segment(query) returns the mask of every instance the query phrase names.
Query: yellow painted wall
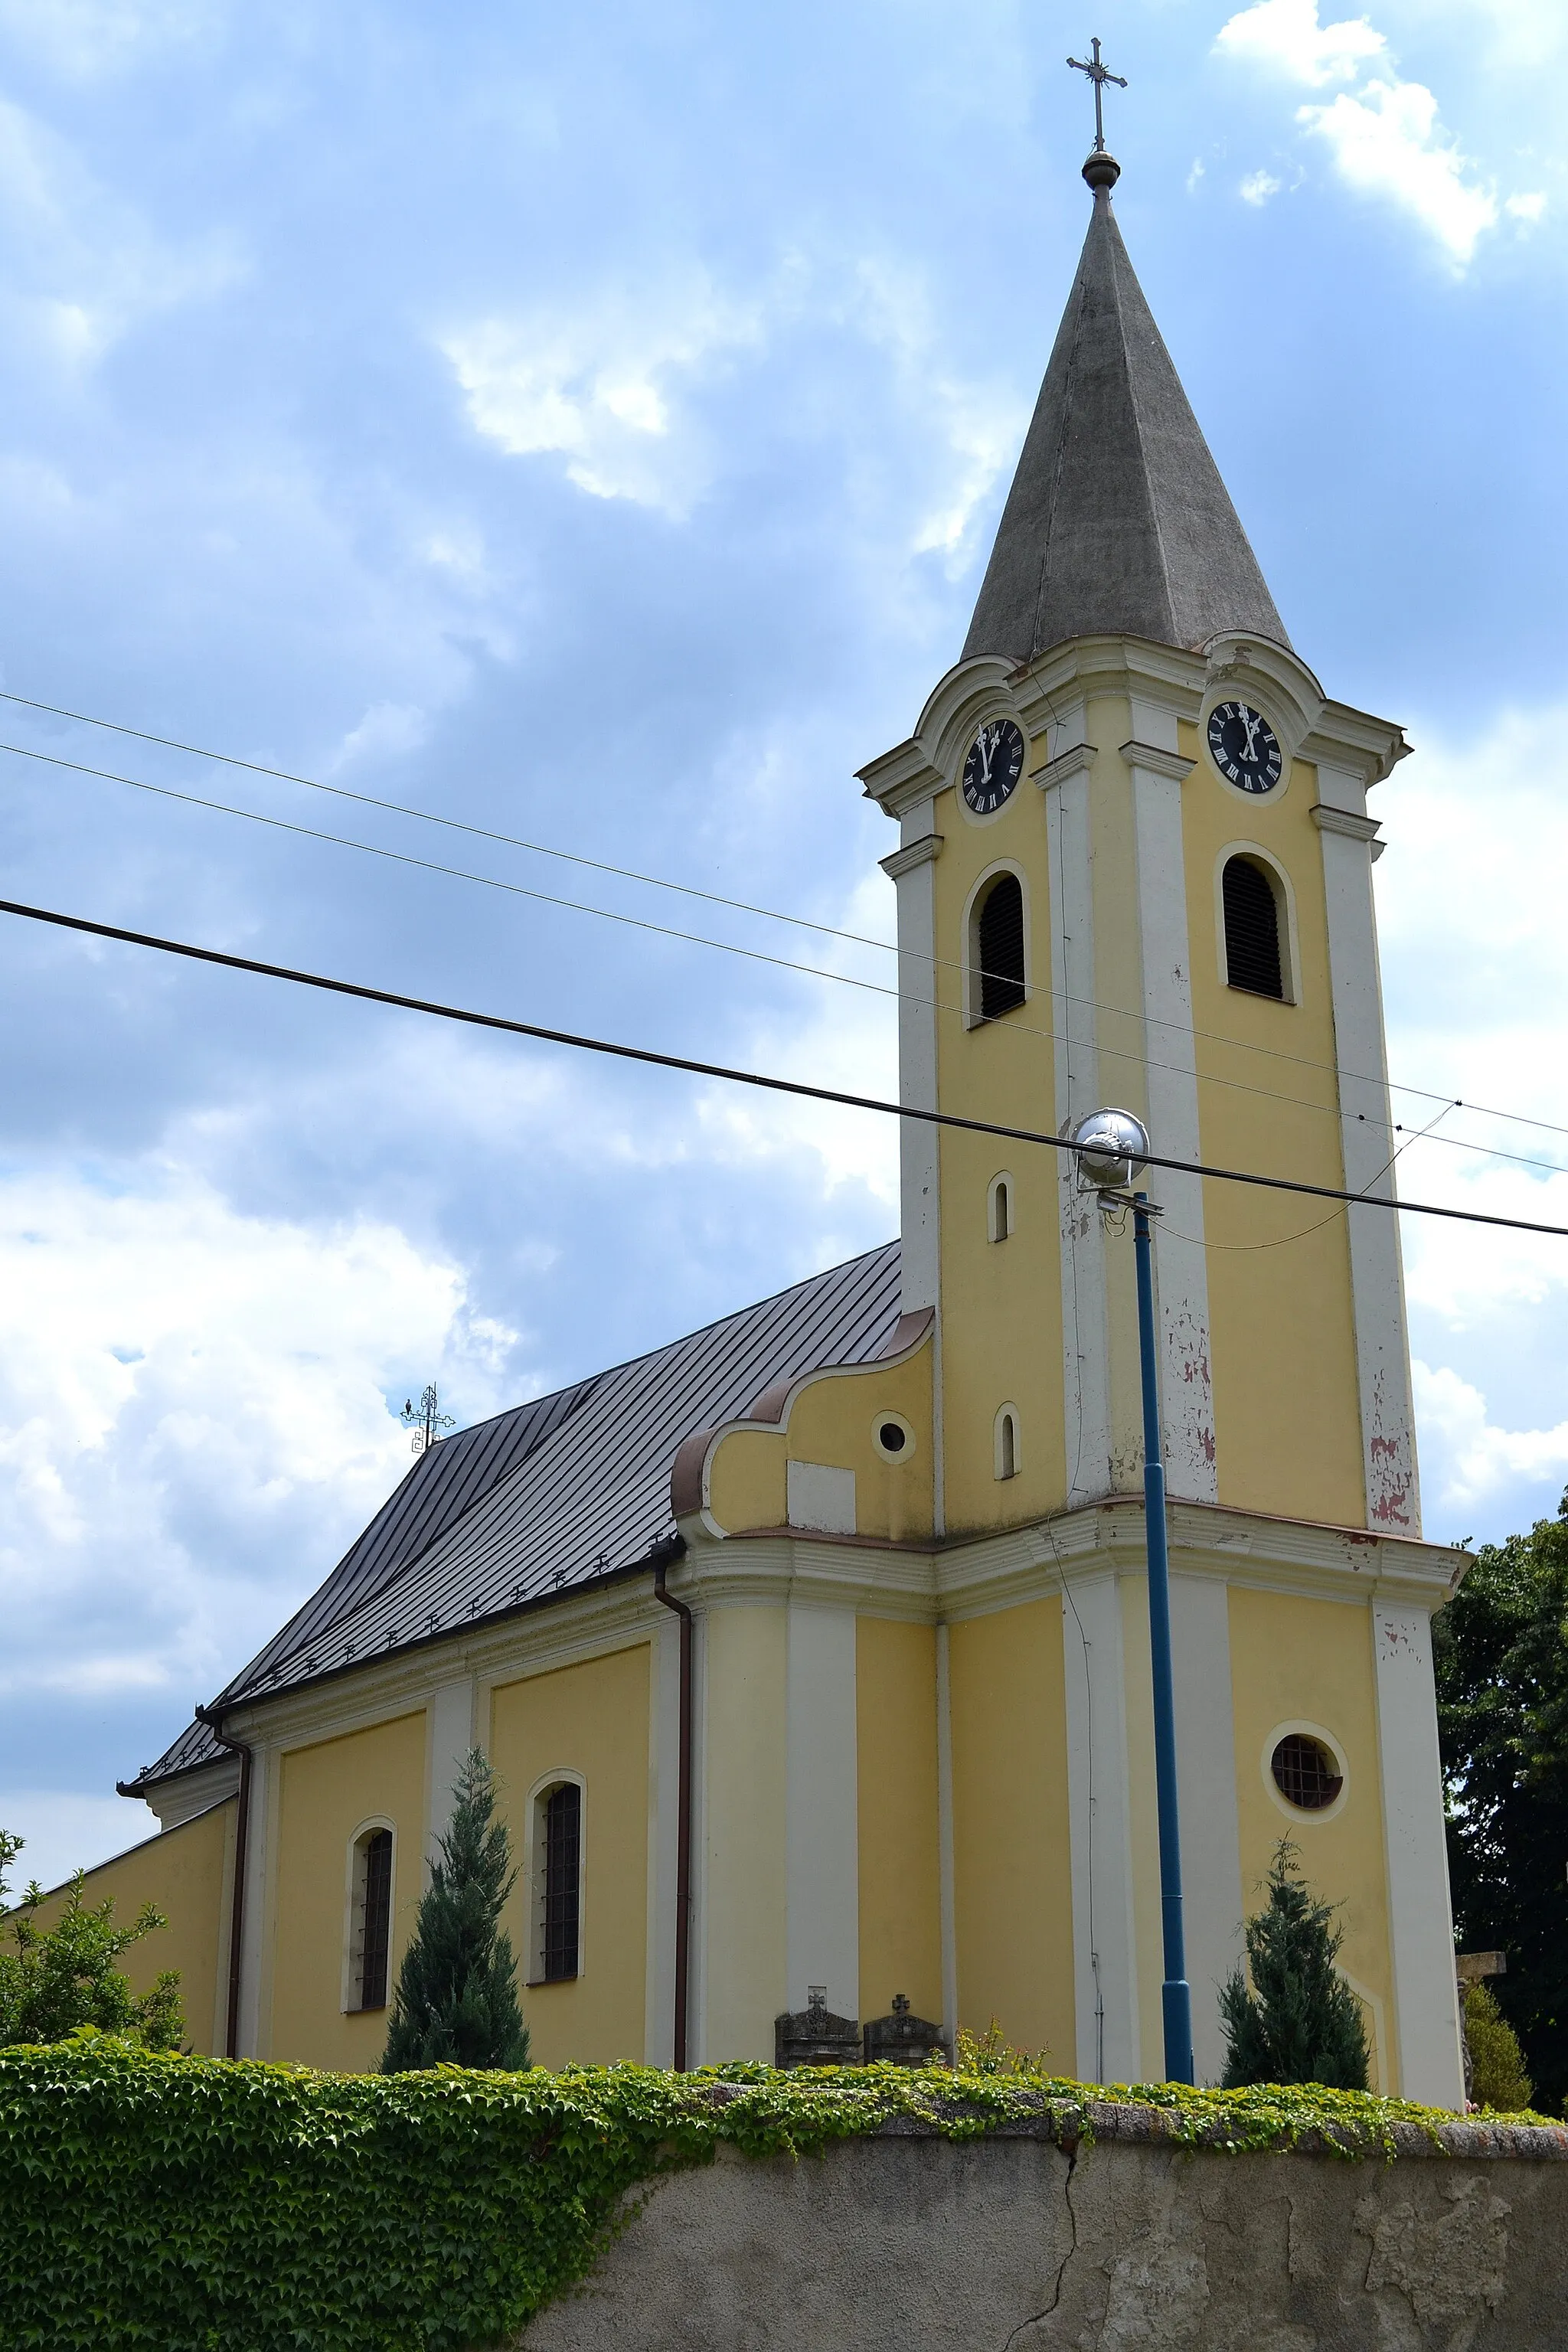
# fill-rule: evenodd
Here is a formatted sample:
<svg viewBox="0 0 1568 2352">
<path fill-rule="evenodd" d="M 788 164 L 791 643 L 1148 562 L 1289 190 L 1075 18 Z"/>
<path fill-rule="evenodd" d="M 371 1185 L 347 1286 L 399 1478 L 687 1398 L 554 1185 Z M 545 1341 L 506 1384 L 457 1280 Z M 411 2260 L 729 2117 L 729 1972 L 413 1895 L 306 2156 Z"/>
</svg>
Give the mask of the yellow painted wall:
<svg viewBox="0 0 1568 2352">
<path fill-rule="evenodd" d="M 980 2032 L 994 2016 L 1015 2047 L 1049 2048 L 1055 2066 L 1070 2074 L 1076 2055 L 1063 1645 L 1060 1601 L 1055 1597 L 954 1623 L 949 1634 L 958 2003 L 960 2022 Z"/>
<path fill-rule="evenodd" d="M 1257 1910 L 1272 1854 L 1284 1834 L 1296 1843 L 1304 1875 L 1318 1896 L 1339 1906 L 1338 1922 L 1345 1930 L 1340 1965 L 1382 2006 L 1384 2089 L 1399 2090 L 1392 1987 L 1371 1614 L 1367 1604 L 1325 1601 L 1232 1586 L 1228 1595 L 1242 1890 L 1247 1914 Z M 1278 1725 L 1308 1721 L 1333 1736 L 1348 1765 L 1348 1792 L 1342 1809 L 1325 1821 L 1286 1808 L 1275 1790 L 1266 1758 Z"/>
<path fill-rule="evenodd" d="M 1060 1506 L 1065 1491 L 1059 1254 L 1055 1155 L 1039 1148 L 942 1129 L 939 1141 L 942 1253 L 945 1514 L 949 1531 L 982 1530 L 1018 1524 Z M 994 820 L 973 824 L 951 787 L 935 803 L 943 849 L 932 870 L 937 967 L 939 1100 L 950 1114 L 1054 1129 L 1054 1010 L 1050 988 L 1052 920 L 1049 861 L 1042 794 L 1026 777 Z M 1029 998 L 1022 1007 L 978 1027 L 966 1028 L 963 1014 L 963 964 L 967 952 L 965 908 L 978 880 L 1000 862 L 1018 868 L 1026 890 Z M 1021 1465 L 1017 1477 L 999 1482 L 994 1475 L 994 1430 L 997 1410 L 1007 1402 L 1018 1409 Z M 988 1238 L 987 1195 L 991 1179 L 1005 1167 L 1015 1179 L 1016 1232 L 1001 1244 Z M 1029 766 L 1044 754 L 1043 740 L 1030 746 Z"/>
<path fill-rule="evenodd" d="M 422 1709 L 376 1726 L 284 1753 L 280 1759 L 268 1926 L 272 1951 L 270 2022 L 265 2054 L 340 2071 L 374 2071 L 384 2049 L 389 2010 L 344 2013 L 342 1969 L 349 1920 L 351 1843 L 363 1822 L 380 1815 L 395 1823 L 394 1875 L 388 1984 L 390 1995 L 423 1890 L 423 1853 L 426 1827 L 426 1716 Z"/>
<path fill-rule="evenodd" d="M 117 1925 L 128 1925 L 149 1901 L 168 1918 L 169 1927 L 155 1931 L 125 1953 L 119 1966 L 137 1994 L 146 1993 L 158 1973 L 171 1969 L 179 1972 L 186 2039 L 199 2054 L 222 2055 L 226 2045 L 227 1922 L 236 1801 L 232 1797 L 176 1828 L 163 1832 L 85 1874 L 84 1902 L 91 1909 L 112 1898 Z M 53 1890 L 34 1916 L 39 1927 L 56 1925 L 68 1890 Z"/>
<path fill-rule="evenodd" d="M 1343 1184 L 1333 1069 L 1335 1055 L 1321 835 L 1310 818 L 1317 793 L 1314 768 L 1296 761 L 1284 795 L 1245 802 L 1220 781 L 1193 729 L 1184 729 L 1184 749 L 1196 759 L 1182 797 L 1203 1156 L 1210 1161 L 1335 1186 Z M 1237 1507 L 1340 1524 L 1364 1525 L 1365 1507 L 1347 1226 L 1331 1204 L 1207 1180 L 1204 1190 L 1219 1500 Z M 1279 1003 L 1229 988 L 1221 980 L 1216 892 L 1218 862 L 1228 845 L 1250 841 L 1272 854 L 1293 885 L 1300 957 L 1299 1003 Z"/>
<path fill-rule="evenodd" d="M 786 1523 L 786 1464 L 790 1459 L 849 1469 L 855 1473 L 858 1533 L 898 1539 L 929 1537 L 932 1525 L 931 1347 L 929 1339 L 907 1361 L 812 1379 L 796 1395 L 784 1428 L 736 1430 L 720 1441 L 710 1469 L 710 1509 L 721 1527 L 732 1533 Z M 914 1433 L 914 1447 L 895 1464 L 881 1457 L 872 1441 L 876 1423 L 891 1412 L 904 1417 Z"/>
<path fill-rule="evenodd" d="M 786 1866 L 785 1849 L 787 1615 L 781 1606 L 718 1605 L 704 1612 L 703 1634 L 701 1873 L 706 1939 L 700 2058 L 708 2063 L 740 2057 L 773 2060 L 774 2020 L 786 2007 Z"/>
<path fill-rule="evenodd" d="M 500 1685 L 492 1693 L 490 1753 L 522 1878 L 509 1905 L 508 1920 L 523 1979 L 538 1975 L 531 1892 L 526 1882 L 527 1805 L 535 1784 L 564 1769 L 584 1778 L 581 1974 L 574 1979 L 528 1986 L 522 1996 L 534 2063 L 548 2065 L 643 2059 L 645 2053 L 650 1648 L 645 1642 L 589 1661 Z"/>
<path fill-rule="evenodd" d="M 933 1627 L 862 1616 L 857 1620 L 856 1647 L 860 2001 L 866 2017 L 886 2015 L 895 1993 L 906 1993 L 917 2015 L 939 2021 L 942 2016 L 938 1817 L 936 1635 Z"/>
</svg>

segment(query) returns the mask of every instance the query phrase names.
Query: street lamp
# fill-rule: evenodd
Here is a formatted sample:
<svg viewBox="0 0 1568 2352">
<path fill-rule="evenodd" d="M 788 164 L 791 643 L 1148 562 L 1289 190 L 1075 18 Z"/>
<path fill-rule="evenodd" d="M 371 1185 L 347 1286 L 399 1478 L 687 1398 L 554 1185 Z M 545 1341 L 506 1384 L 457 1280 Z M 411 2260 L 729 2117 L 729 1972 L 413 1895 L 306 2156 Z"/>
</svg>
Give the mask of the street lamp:
<svg viewBox="0 0 1568 2352">
<path fill-rule="evenodd" d="M 1153 1304 L 1151 1207 L 1146 1192 L 1130 1192 L 1152 1148 L 1143 1122 L 1124 1110 L 1107 1108 L 1080 1120 L 1072 1136 L 1079 1177 L 1100 1192 L 1102 1206 L 1118 1195 L 1133 1209 L 1144 1449 L 1146 1544 L 1164 1979 L 1162 1988 L 1165 2080 L 1190 2084 L 1194 2080 L 1190 1990 L 1185 1968 L 1165 1498 Z"/>
</svg>

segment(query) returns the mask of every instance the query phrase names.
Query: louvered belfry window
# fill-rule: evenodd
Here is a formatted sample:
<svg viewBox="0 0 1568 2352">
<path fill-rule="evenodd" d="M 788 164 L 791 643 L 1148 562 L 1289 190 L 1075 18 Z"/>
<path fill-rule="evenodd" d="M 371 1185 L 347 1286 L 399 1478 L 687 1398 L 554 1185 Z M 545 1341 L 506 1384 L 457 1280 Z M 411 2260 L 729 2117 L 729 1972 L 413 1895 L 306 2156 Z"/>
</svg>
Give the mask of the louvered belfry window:
<svg viewBox="0 0 1568 2352">
<path fill-rule="evenodd" d="M 1017 876 L 1005 872 L 993 885 L 981 908 L 976 944 L 980 978 L 980 1011 L 983 1020 L 994 1019 L 1026 1002 L 1023 893 Z"/>
<path fill-rule="evenodd" d="M 544 1804 L 543 1977 L 546 1982 L 574 1978 L 578 1974 L 581 1836 L 581 1790 L 576 1783 L 563 1783 L 552 1791 Z"/>
<path fill-rule="evenodd" d="M 1270 880 L 1257 864 L 1244 856 L 1233 856 L 1225 866 L 1222 886 L 1227 979 L 1230 986 L 1278 1000 L 1284 998 L 1279 904 Z"/>
<path fill-rule="evenodd" d="M 382 2009 L 386 2003 L 389 1945 L 393 1843 L 392 1832 L 384 1829 L 374 1832 L 364 1842 L 363 1863 L 363 1906 L 360 1977 L 360 2007 L 364 2010 Z"/>
</svg>

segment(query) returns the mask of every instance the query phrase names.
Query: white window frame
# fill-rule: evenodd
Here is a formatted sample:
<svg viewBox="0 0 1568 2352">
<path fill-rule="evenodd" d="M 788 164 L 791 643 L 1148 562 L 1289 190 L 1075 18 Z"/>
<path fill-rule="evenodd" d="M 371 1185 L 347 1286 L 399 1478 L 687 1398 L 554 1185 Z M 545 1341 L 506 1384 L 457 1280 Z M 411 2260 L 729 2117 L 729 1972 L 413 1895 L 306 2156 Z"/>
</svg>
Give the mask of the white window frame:
<svg viewBox="0 0 1568 2352">
<path fill-rule="evenodd" d="M 1288 871 L 1272 853 L 1256 842 L 1242 840 L 1229 842 L 1220 850 L 1215 866 L 1214 883 L 1217 964 L 1223 985 L 1230 986 L 1224 900 L 1224 874 L 1228 862 L 1238 856 L 1261 868 L 1275 896 L 1281 970 L 1281 998 L 1276 1001 L 1246 990 L 1260 1003 L 1278 1002 L 1297 1006 L 1301 1001 L 1300 982 L 1300 963 L 1295 893 Z"/>
<path fill-rule="evenodd" d="M 588 1812 L 586 1778 L 577 1769 L 561 1765 L 538 1777 L 528 1793 L 523 1878 L 526 1929 L 524 1977 L 527 1989 L 546 1990 L 580 1982 L 586 1972 Z M 543 1973 L 544 1905 L 547 1843 L 544 1832 L 544 1804 L 557 1788 L 569 1783 L 576 1785 L 580 1793 L 579 1832 L 577 1969 L 573 1978 L 546 1979 Z"/>
<path fill-rule="evenodd" d="M 1292 1824 L 1310 1830 L 1334 1821 L 1344 1810 L 1351 1795 L 1352 1775 L 1342 1744 L 1328 1728 L 1314 1721 L 1294 1719 L 1279 1723 L 1268 1735 L 1259 1759 L 1264 1783 L 1275 1806 Z M 1295 1734 L 1310 1738 L 1326 1748 L 1333 1759 L 1342 1786 L 1331 1805 L 1318 1809 L 1299 1808 L 1289 1801 L 1275 1778 L 1272 1767 L 1273 1754 L 1282 1740 Z"/>
<path fill-rule="evenodd" d="M 961 931 L 963 946 L 963 992 L 964 1026 L 969 1029 L 993 1026 L 995 1020 L 1005 1016 L 985 1016 L 981 1010 L 979 928 L 981 909 L 991 887 L 1002 874 L 1012 874 L 1019 883 L 1022 898 L 1025 1003 L 1031 1002 L 1035 993 L 1030 979 L 1033 964 L 1031 898 L 1028 878 L 1022 865 L 1015 858 L 999 859 L 984 868 L 973 885 L 964 906 Z"/>
<path fill-rule="evenodd" d="M 994 1244 L 1004 1242 L 1015 1234 L 1017 1226 L 1016 1181 L 1009 1171 L 1000 1171 L 991 1179 L 987 1192 L 987 1233 L 989 1241 Z M 999 1214 L 1000 1203 L 1005 1199 L 1005 1215 Z"/>
<path fill-rule="evenodd" d="M 1016 1402 L 1006 1402 L 998 1408 L 994 1423 L 994 1475 L 998 1482 L 1017 1476 L 1022 1470 L 1021 1420 Z M 1011 1424 L 1011 1467 L 1005 1466 L 1007 1452 L 1005 1433 Z"/>
<path fill-rule="evenodd" d="M 387 2010 L 392 2006 L 393 1979 L 392 1958 L 393 1927 L 396 1916 L 396 1885 L 399 1839 L 395 1822 L 390 1816 L 375 1815 L 359 1821 L 348 1838 L 346 1853 L 345 1903 L 340 2004 L 344 2014 L 363 2014 L 363 1935 L 364 1899 L 365 1855 L 371 1835 L 384 1830 L 392 1834 L 392 1849 L 388 1899 L 388 1959 Z"/>
</svg>

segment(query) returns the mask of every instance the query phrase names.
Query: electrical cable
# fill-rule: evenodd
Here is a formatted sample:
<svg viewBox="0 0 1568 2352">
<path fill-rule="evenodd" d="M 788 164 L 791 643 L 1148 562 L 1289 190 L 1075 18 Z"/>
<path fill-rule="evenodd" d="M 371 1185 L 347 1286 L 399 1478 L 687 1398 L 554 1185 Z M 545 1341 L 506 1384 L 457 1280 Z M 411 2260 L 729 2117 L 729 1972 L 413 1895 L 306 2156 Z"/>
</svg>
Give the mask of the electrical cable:
<svg viewBox="0 0 1568 2352">
<path fill-rule="evenodd" d="M 717 1080 L 952 1129 L 1019 1140 L 1081 1157 L 1092 1148 L 1048 1133 L 852 1093 L 447 1004 L 151 934 L 21 902 L 0 899 L 0 914 L 250 974 L 480 1028 Z M 1403 1200 L 1149 1153 L 1142 1165 L 1258 1188 L 1414 1214 L 1568 1238 L 1568 1226 Z"/>
<path fill-rule="evenodd" d="M 963 1008 L 939 1000 L 914 996 L 898 987 L 775 956 L 737 943 L 720 940 L 675 927 L 533 889 L 529 887 L 360 840 L 172 787 L 153 782 L 0 740 L 0 751 L 68 771 L 121 783 L 146 794 L 225 814 L 310 840 L 494 890 L 560 909 L 580 913 L 687 944 L 694 944 L 801 975 L 832 982 L 908 1003 L 950 1014 L 961 1013 Z M 1283 1094 L 1237 1079 L 1223 1077 L 1214 1073 L 1189 1071 L 1185 1065 L 1168 1065 L 1125 1049 L 1100 1043 L 1096 1049 L 1102 1057 L 1118 1059 L 1140 1069 L 1167 1071 L 1179 1076 L 1193 1076 L 1198 1083 L 1246 1093 L 1263 1099 L 1338 1118 L 1342 1114 L 1336 1106 Z M 1457 1138 L 1441 1138 L 1448 1146 L 1554 1173 L 1568 1173 L 1568 1167 Z M 1008 1024 L 1012 1034 L 1037 1036 L 1055 1045 L 1065 1045 L 1067 1040 L 1062 1034 L 1027 1023 L 1015 1022 Z M 1096 1001 L 1068 996 L 1062 992 L 1062 1002 L 1092 1006 Z M 1180 1034 L 1196 1037 L 1213 1037 L 1213 1033 L 1181 1030 Z M 1045 989 L 1035 992 L 1049 1000 L 1057 992 Z M 835 932 L 836 937 L 853 940 L 858 935 Z M 1304 1066 L 1327 1070 L 1328 1066 L 1303 1063 Z M 1174 1024 L 1154 1021 L 1151 1025 L 1176 1027 Z M 395 803 L 372 803 L 379 807 L 396 808 Z M 945 965 L 948 959 L 921 959 Z M 364 800 L 367 796 L 344 793 L 343 797 Z M 628 869 L 605 868 L 613 872 L 626 874 Z M 335 787 L 317 786 L 321 791 L 336 791 Z M 489 837 L 504 841 L 510 837 L 494 835 Z M 886 944 L 866 940 L 861 945 Z M 739 906 L 741 902 L 718 901 L 722 904 Z M 780 920 L 793 921 L 795 918 L 779 917 Z M 1446 1098 L 1445 1108 L 1456 1107 Z M 282 776 L 284 772 L 265 771 Z M 292 782 L 309 781 L 286 777 Z M 592 865 L 596 861 L 575 861 Z M 468 832 L 479 828 L 461 827 Z M 1390 1131 L 1399 1132 L 1397 1125 Z"/>
<path fill-rule="evenodd" d="M 919 961 L 954 970 L 963 969 L 957 960 L 928 955 L 919 950 L 900 950 L 898 943 L 843 929 L 811 919 L 742 900 L 626 867 L 463 821 L 268 765 L 100 718 L 0 689 L 0 700 L 145 742 L 358 803 L 542 856 L 545 856 L 651 887 L 663 889 L 767 919 L 810 929 L 822 935 L 887 953 L 913 952 Z M 1065 997 L 1065 1002 L 1080 1003 L 1112 1015 L 1174 1028 L 1183 1035 L 1192 1035 L 1240 1051 L 1283 1060 L 1340 1078 L 1350 1077 L 1428 1100 L 1450 1103 L 1452 1099 L 1430 1088 L 1417 1087 L 1405 1082 L 1340 1069 L 1310 1057 L 1289 1053 L 1282 1049 L 1247 1042 L 1205 1031 L 1190 1031 L 1182 1024 L 1110 1005 L 1094 999 Z M 0 748 L 16 755 L 68 768 L 178 799 L 246 816 L 254 813 L 236 809 L 190 794 L 182 794 L 80 763 L 63 761 L 23 746 L 0 743 Z M 1481 1116 L 1489 1117 L 1557 1134 L 1568 1135 L 1568 1126 L 1482 1105 L 1468 1103 L 1464 1107 Z M 574 908 L 578 902 L 546 898 L 544 902 Z M 818 968 L 786 964 L 786 968 L 811 971 Z M 582 908 L 578 910 L 603 914 L 607 910 Z M 321 835 L 313 837 L 336 841 L 338 836 Z M 1210 1078 L 1209 1083 L 1234 1084 L 1240 1083 Z M 457 870 L 437 866 L 431 870 L 451 873 Z M 705 940 L 709 946 L 724 947 L 726 943 Z M 694 936 L 676 931 L 668 935 L 684 938 Z M 733 949 L 732 953 L 753 954 L 751 950 Z M 310 828 L 298 827 L 292 829 L 310 835 Z M 1297 1098 L 1279 1097 L 1275 1098 L 1289 1102 Z M 755 957 L 760 961 L 780 961 L 761 956 Z M 368 845 L 343 844 L 363 848 Z M 632 919 L 610 918 L 626 922 Z M 281 822 L 262 818 L 261 822 Z M 468 877 L 483 881 L 488 877 Z"/>
</svg>

